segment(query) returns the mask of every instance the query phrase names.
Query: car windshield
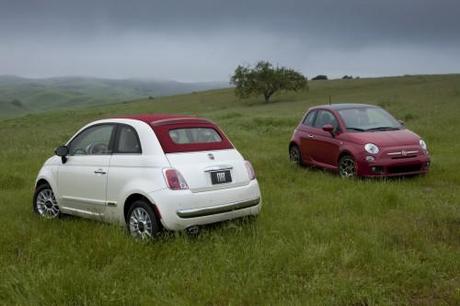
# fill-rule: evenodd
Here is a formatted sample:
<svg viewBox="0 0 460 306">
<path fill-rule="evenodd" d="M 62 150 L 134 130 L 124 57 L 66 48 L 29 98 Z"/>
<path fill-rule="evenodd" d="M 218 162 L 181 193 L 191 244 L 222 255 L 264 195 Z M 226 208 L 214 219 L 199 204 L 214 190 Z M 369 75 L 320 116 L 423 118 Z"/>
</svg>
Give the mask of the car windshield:
<svg viewBox="0 0 460 306">
<path fill-rule="evenodd" d="M 342 109 L 338 111 L 342 118 L 346 126 L 347 130 L 352 131 L 360 132 L 369 131 L 379 131 L 398 130 L 402 128 L 402 126 L 394 117 L 384 110 L 380 108 L 376 107 L 361 107 L 357 108 Z"/>
</svg>

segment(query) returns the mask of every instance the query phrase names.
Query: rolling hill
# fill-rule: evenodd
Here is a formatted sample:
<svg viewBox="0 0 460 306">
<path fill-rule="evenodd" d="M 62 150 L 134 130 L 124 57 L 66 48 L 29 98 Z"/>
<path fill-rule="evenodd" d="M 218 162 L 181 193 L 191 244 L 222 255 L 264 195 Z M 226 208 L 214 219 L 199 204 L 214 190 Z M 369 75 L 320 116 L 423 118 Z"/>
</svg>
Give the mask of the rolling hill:
<svg viewBox="0 0 460 306">
<path fill-rule="evenodd" d="M 309 82 L 310 91 L 276 94 L 272 103 L 265 104 L 262 97 L 239 101 L 230 89 L 216 90 L 158 98 L 154 102 L 144 99 L 123 103 L 33 114 L 0 122 L 0 302 L 7 305 L 132 305 L 460 305 L 460 158 L 460 131 L 457 127 L 460 113 L 460 75 L 440 75 Z M 212 119 L 222 128 L 245 158 L 253 163 L 262 192 L 263 204 L 261 215 L 256 219 L 238 220 L 204 228 L 199 237 L 190 237 L 182 233 L 166 233 L 152 242 L 144 243 L 131 239 L 122 227 L 71 217 L 54 220 L 42 220 L 32 213 L 32 198 L 35 177 L 43 162 L 80 127 L 91 121 L 116 115 L 155 112 L 194 114 Z M 308 107 L 328 102 L 330 95 L 333 102 L 363 102 L 381 105 L 426 140 L 432 159 L 430 174 L 413 178 L 378 180 L 345 180 L 329 172 L 291 165 L 288 158 L 288 144 L 293 131 Z"/>
<path fill-rule="evenodd" d="M 41 79 L 31 79 L 12 76 L 0 76 L 0 118 L 12 117 L 29 113 L 58 109 L 65 109 L 118 102 L 145 97 L 157 97 L 210 89 L 228 87 L 227 83 L 184 83 L 172 81 L 125 79 L 106 79 L 75 77 L 68 77 Z"/>
</svg>

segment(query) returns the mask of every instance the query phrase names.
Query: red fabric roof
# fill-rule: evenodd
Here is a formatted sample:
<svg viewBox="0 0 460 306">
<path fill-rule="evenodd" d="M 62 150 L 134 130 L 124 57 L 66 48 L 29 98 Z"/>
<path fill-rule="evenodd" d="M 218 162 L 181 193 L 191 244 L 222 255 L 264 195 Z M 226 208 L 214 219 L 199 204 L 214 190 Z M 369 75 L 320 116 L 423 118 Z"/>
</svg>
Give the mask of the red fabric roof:
<svg viewBox="0 0 460 306">
<path fill-rule="evenodd" d="M 139 120 L 145 122 L 149 124 L 152 124 L 159 121 L 165 121 L 181 119 L 182 118 L 187 120 L 194 119 L 201 121 L 206 120 L 204 119 L 193 116 L 188 115 L 172 114 L 138 114 L 136 115 L 126 115 L 118 116 L 115 118 L 126 119 L 130 119 Z"/>
<path fill-rule="evenodd" d="M 206 119 L 188 115 L 160 114 L 142 114 L 140 115 L 135 115 L 119 116 L 116 118 L 140 120 L 150 125 L 154 131 L 165 153 L 190 152 L 228 149 L 232 149 L 234 147 L 223 132 L 212 122 Z M 173 142 L 169 135 L 170 130 L 178 128 L 192 128 L 195 127 L 205 127 L 212 128 L 222 137 L 222 142 L 206 143 L 178 144 Z"/>
</svg>

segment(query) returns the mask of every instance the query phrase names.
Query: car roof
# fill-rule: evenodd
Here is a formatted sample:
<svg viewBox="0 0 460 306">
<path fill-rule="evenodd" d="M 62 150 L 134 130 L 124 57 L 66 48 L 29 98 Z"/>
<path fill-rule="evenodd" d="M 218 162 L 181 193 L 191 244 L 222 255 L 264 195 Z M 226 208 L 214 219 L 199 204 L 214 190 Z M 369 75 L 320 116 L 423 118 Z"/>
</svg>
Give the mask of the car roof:
<svg viewBox="0 0 460 306">
<path fill-rule="evenodd" d="M 124 115 L 115 117 L 118 119 L 126 119 L 139 120 L 144 122 L 152 126 L 156 126 L 172 124 L 183 123 L 207 123 L 214 124 L 209 120 L 189 115 L 173 114 L 139 114 L 135 115 Z"/>
<path fill-rule="evenodd" d="M 376 107 L 378 106 L 368 104 L 352 103 L 335 103 L 333 104 L 321 105 L 310 108 L 313 109 L 317 109 L 321 108 L 322 109 L 339 110 L 356 108 L 371 107 Z"/>
</svg>

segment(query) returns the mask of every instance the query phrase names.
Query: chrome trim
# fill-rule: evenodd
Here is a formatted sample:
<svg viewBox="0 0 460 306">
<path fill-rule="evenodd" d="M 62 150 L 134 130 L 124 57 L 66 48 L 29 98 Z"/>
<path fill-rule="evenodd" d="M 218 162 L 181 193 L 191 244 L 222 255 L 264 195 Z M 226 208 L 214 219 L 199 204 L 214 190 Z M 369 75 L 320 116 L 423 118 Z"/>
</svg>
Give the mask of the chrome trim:
<svg viewBox="0 0 460 306">
<path fill-rule="evenodd" d="M 390 152 L 386 154 L 390 156 L 400 155 L 404 155 L 403 152 L 404 151 L 405 153 L 405 155 L 416 154 L 420 151 L 417 150 L 407 151 L 403 150 L 402 151 L 394 152 Z"/>
<path fill-rule="evenodd" d="M 258 205 L 260 202 L 260 198 L 255 199 L 241 202 L 237 202 L 228 204 L 212 206 L 203 208 L 195 208 L 191 209 L 177 210 L 177 215 L 182 218 L 192 218 L 206 216 L 223 213 L 241 209 L 252 207 Z"/>
<path fill-rule="evenodd" d="M 233 168 L 233 166 L 231 165 L 218 165 L 214 166 L 208 167 L 204 169 L 204 172 L 214 172 L 228 170 L 232 170 Z"/>
<path fill-rule="evenodd" d="M 75 197 L 67 196 L 63 196 L 62 199 L 66 202 L 71 202 L 79 204 L 90 204 L 106 206 L 106 201 L 89 199 L 85 198 Z"/>
<path fill-rule="evenodd" d="M 80 209 L 69 207 L 64 207 L 63 205 L 62 210 L 64 211 L 68 211 L 76 213 L 84 214 L 94 216 L 104 216 L 104 214 L 102 213 L 94 212 Z"/>
</svg>

